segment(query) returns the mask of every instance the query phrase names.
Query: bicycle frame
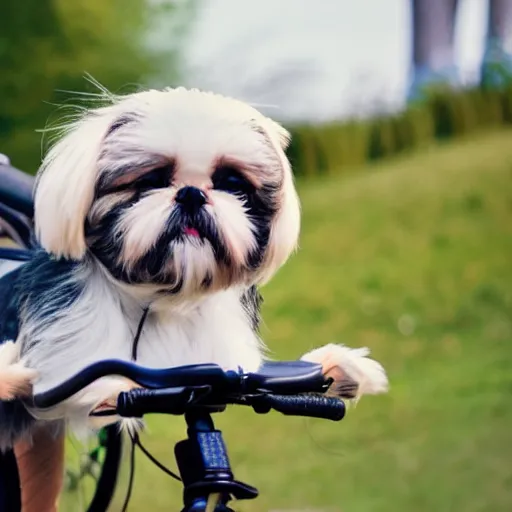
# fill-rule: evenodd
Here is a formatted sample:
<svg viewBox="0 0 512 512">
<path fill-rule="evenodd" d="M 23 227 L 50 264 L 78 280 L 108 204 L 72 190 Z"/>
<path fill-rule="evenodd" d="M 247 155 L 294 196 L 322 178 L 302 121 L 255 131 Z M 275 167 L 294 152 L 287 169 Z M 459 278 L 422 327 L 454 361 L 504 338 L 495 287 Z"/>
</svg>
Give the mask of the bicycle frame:
<svg viewBox="0 0 512 512">
<path fill-rule="evenodd" d="M 11 450 L 2 453 L 0 450 L 0 511 L 4 512 L 19 511 L 21 510 L 21 496 L 19 491 L 20 487 L 20 483 L 16 458 L 13 451 Z"/>
</svg>

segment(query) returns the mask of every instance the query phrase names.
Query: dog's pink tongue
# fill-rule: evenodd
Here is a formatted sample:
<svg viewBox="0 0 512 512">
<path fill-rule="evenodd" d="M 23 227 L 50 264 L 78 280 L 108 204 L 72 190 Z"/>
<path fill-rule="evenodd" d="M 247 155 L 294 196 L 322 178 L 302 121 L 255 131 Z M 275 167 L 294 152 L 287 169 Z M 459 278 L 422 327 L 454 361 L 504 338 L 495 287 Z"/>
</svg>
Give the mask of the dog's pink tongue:
<svg viewBox="0 0 512 512">
<path fill-rule="evenodd" d="M 199 231 L 198 233 L 197 229 L 191 227 L 187 227 L 184 229 L 184 233 L 191 236 L 198 237 L 199 235 Z"/>
</svg>

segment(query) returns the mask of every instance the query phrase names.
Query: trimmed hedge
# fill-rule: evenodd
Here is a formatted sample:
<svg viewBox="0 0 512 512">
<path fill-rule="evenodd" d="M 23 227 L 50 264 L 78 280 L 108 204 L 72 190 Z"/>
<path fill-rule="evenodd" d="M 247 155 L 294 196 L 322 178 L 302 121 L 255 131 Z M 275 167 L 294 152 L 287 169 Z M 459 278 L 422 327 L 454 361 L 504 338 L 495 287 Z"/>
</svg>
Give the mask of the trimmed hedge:
<svg viewBox="0 0 512 512">
<path fill-rule="evenodd" d="M 288 127 L 292 135 L 292 141 L 288 153 L 296 175 L 311 177 L 323 174 L 337 174 L 346 169 L 365 165 L 367 162 L 377 160 L 429 145 L 436 140 L 449 139 L 505 124 L 512 124 L 512 85 L 500 90 L 486 90 L 479 88 L 457 91 L 442 89 L 430 91 L 425 99 L 420 103 L 409 105 L 403 112 L 390 116 L 383 116 L 365 121 L 352 120 L 318 125 L 299 125 Z"/>
</svg>

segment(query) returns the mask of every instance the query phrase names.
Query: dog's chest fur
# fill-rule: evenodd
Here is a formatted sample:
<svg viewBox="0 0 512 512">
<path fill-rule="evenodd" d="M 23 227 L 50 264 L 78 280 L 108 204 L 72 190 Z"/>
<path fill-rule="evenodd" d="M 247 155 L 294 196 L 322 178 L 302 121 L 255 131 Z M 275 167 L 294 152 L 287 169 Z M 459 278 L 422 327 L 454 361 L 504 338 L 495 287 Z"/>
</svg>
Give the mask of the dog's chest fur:
<svg viewBox="0 0 512 512">
<path fill-rule="evenodd" d="M 24 295 L 20 300 L 21 320 L 19 339 L 22 345 L 22 355 L 28 366 L 40 371 L 40 377 L 35 384 L 35 393 L 53 387 L 91 363 L 108 358 L 131 359 L 133 344 L 144 310 L 140 302 L 122 291 L 93 266 L 75 266 L 54 262 L 51 269 L 46 260 L 42 260 L 42 264 L 26 271 L 22 283 Z M 144 366 L 159 368 L 190 364 L 215 362 L 225 368 L 242 367 L 246 370 L 257 370 L 262 358 L 262 345 L 256 332 L 259 301 L 255 290 L 229 289 L 192 301 L 184 302 L 171 298 L 153 302 L 142 328 L 137 347 L 137 363 Z"/>
</svg>

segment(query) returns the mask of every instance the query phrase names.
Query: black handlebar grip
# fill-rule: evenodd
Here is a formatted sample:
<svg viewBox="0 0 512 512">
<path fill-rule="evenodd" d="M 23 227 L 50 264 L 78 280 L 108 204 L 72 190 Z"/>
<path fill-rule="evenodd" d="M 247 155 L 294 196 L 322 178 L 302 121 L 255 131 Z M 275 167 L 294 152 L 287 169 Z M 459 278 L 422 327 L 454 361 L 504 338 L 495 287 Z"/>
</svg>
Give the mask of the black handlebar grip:
<svg viewBox="0 0 512 512">
<path fill-rule="evenodd" d="M 344 402 L 337 398 L 320 395 L 264 395 L 258 399 L 258 403 L 252 404 L 256 412 L 265 413 L 271 408 L 286 415 L 303 416 L 327 419 L 335 421 L 340 421 L 345 415 L 345 406 Z"/>
<path fill-rule="evenodd" d="M 187 405 L 190 401 L 193 391 L 186 388 L 176 388 L 154 389 L 138 388 L 125 392 L 121 392 L 118 396 L 116 410 L 119 415 L 123 417 L 140 417 L 150 413 L 173 414 L 183 414 Z"/>
</svg>

